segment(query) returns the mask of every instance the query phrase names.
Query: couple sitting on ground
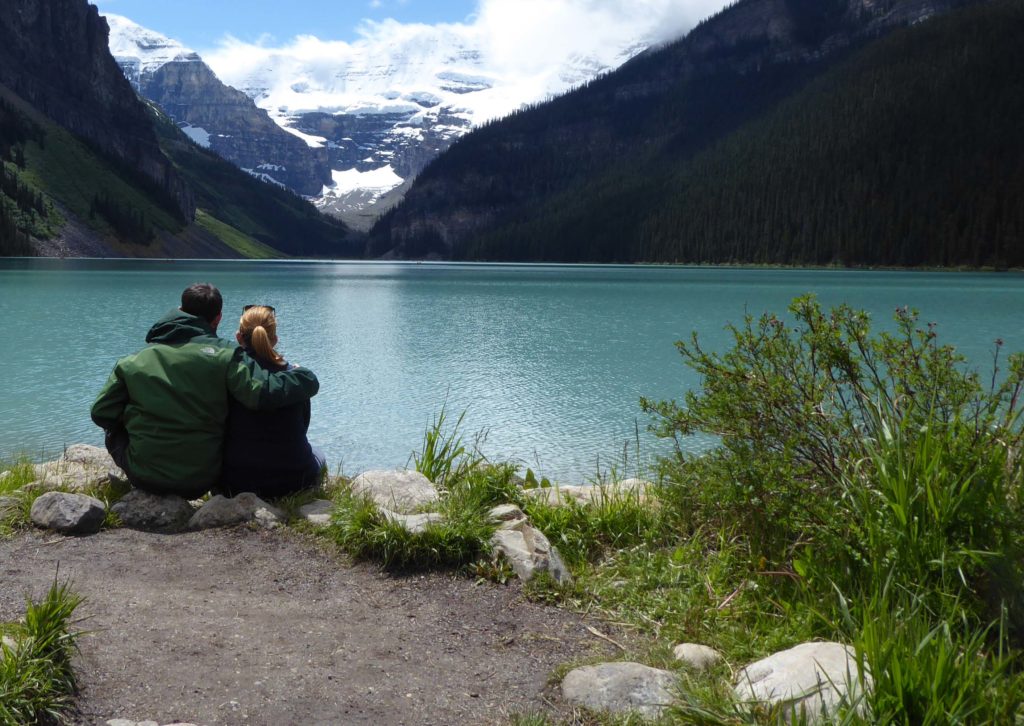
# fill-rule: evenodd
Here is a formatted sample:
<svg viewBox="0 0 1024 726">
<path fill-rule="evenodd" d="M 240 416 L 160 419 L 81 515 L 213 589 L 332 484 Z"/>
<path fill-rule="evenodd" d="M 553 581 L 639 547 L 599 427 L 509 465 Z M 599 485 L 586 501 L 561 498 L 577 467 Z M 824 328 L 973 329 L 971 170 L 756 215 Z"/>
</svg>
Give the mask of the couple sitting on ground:
<svg viewBox="0 0 1024 726">
<path fill-rule="evenodd" d="M 311 371 L 288 363 L 274 350 L 277 344 L 275 308 L 262 305 L 245 305 L 236 335 L 237 343 L 216 336 L 222 309 L 222 296 L 214 286 L 200 282 L 183 291 L 181 305 L 156 323 L 146 336 L 147 348 L 119 360 L 92 408 L 92 420 L 106 431 L 105 443 L 116 464 L 124 470 L 132 486 L 156 494 L 195 498 L 211 491 L 231 496 L 244 491 L 267 497 L 278 497 L 318 484 L 325 461 L 305 438 L 310 418 L 310 398 L 318 392 L 319 382 Z"/>
</svg>

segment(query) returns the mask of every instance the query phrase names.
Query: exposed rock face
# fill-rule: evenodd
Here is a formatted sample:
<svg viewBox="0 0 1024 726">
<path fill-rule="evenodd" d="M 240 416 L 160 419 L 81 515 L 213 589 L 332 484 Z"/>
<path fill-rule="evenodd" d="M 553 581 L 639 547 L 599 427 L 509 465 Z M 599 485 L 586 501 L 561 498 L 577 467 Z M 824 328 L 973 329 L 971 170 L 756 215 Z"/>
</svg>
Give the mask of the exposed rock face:
<svg viewBox="0 0 1024 726">
<path fill-rule="evenodd" d="M 855 706 L 858 713 L 865 715 L 864 693 L 873 687 L 870 673 L 861 674 L 853 649 L 840 643 L 812 642 L 779 652 L 746 667 L 738 674 L 734 689 L 737 699 L 772 704 L 783 703 L 789 718 L 804 716 L 809 724 L 822 723 L 834 715 L 841 704 Z M 862 676 L 864 688 L 860 687 Z"/>
<path fill-rule="evenodd" d="M 38 526 L 65 534 L 83 535 L 97 532 L 101 527 L 105 517 L 106 510 L 104 504 L 95 498 L 80 494 L 57 492 L 47 492 L 36 499 L 31 508 L 30 515 L 32 522 Z"/>
<path fill-rule="evenodd" d="M 562 683 L 562 694 L 568 703 L 594 710 L 616 714 L 636 713 L 646 718 L 656 718 L 675 701 L 673 690 L 676 679 L 673 673 L 630 662 L 619 662 L 578 668 L 567 674 Z"/>
<path fill-rule="evenodd" d="M 82 0 L 5 0 L 0 5 L 0 81 L 61 126 L 87 139 L 143 176 L 173 199 L 178 211 L 187 220 L 194 218 L 194 202 L 190 190 L 160 150 L 146 110 L 138 100 L 107 48 L 108 26 L 95 7 Z"/>
<path fill-rule="evenodd" d="M 285 131 L 272 121 L 266 111 L 258 108 L 248 96 L 223 84 L 197 55 L 189 59 L 168 62 L 151 73 L 142 74 L 139 80 L 141 93 L 156 103 L 180 125 L 187 125 L 186 133 L 224 158 L 255 175 L 271 179 L 307 196 L 318 195 L 325 185 L 332 183 L 327 148 L 311 148 L 301 139 Z"/>
<path fill-rule="evenodd" d="M 380 509 L 388 509 L 401 514 L 409 514 L 421 506 L 434 503 L 438 498 L 438 492 L 433 483 L 419 472 L 406 470 L 371 470 L 360 474 L 351 483 L 352 493 L 369 496 Z"/>
<path fill-rule="evenodd" d="M 148 530 L 176 530 L 185 527 L 195 511 L 190 503 L 181 497 L 173 496 L 160 496 L 136 489 L 131 491 L 111 507 L 112 511 L 117 514 L 124 526 L 135 529 Z"/>
</svg>

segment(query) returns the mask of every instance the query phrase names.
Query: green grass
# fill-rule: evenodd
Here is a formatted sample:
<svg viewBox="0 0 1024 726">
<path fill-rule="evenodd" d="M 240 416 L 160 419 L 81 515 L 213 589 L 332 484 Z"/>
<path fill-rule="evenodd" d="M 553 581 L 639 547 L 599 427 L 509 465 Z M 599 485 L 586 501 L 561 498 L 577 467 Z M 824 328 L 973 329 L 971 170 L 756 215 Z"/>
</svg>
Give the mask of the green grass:
<svg viewBox="0 0 1024 726">
<path fill-rule="evenodd" d="M 0 497 L 9 497 L 14 503 L 0 510 L 0 538 L 9 537 L 31 526 L 30 511 L 36 499 L 49 491 L 73 491 L 64 487 L 50 489 L 22 488 L 37 479 L 33 462 L 26 456 L 22 456 L 10 461 L 0 460 L 0 472 L 7 471 L 8 475 L 0 480 Z M 91 496 L 103 502 L 106 508 L 106 514 L 102 528 L 114 528 L 120 526 L 119 518 L 111 511 L 111 506 L 125 495 L 132 488 L 126 483 L 109 482 L 75 491 L 73 492 Z"/>
<path fill-rule="evenodd" d="M 459 480 L 449 479 L 448 487 L 437 504 L 428 508 L 441 514 L 443 521 L 426 526 L 425 532 L 413 534 L 400 524 L 384 517 L 372 501 L 343 488 L 333 495 L 336 506 L 328 534 L 341 548 L 356 558 L 379 562 L 385 568 L 396 571 L 415 571 L 442 568 L 466 568 L 479 562 L 489 551 L 488 542 L 496 526 L 487 517 L 490 508 L 508 501 L 515 487 L 511 482 L 514 468 L 502 465 L 494 466 L 478 466 Z M 496 578 L 502 571 L 498 568 L 494 570 Z"/>
<path fill-rule="evenodd" d="M 251 259 L 270 259 L 286 257 L 284 254 L 246 235 L 237 229 L 217 219 L 202 209 L 196 209 L 196 225 L 209 232 L 244 257 Z"/>
<path fill-rule="evenodd" d="M 82 599 L 73 593 L 68 583 L 58 584 L 56 580 L 40 602 L 28 602 L 24 622 L 13 630 L 17 644 L 14 648 L 0 647 L 0 724 L 20 725 L 59 721 L 70 704 L 70 698 L 75 686 L 75 680 L 71 665 L 71 658 L 76 648 L 77 633 L 70 631 L 72 615 Z"/>
</svg>

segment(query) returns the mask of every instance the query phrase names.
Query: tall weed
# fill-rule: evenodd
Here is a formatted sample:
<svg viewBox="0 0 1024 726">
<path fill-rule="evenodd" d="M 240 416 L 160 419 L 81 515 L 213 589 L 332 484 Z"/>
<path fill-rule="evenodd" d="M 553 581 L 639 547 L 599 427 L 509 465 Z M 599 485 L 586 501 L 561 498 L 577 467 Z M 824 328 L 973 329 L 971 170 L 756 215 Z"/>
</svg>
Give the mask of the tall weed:
<svg viewBox="0 0 1024 726">
<path fill-rule="evenodd" d="M 449 430 L 447 426 L 447 412 L 445 403 L 430 426 L 425 430 L 420 451 L 413 453 L 415 469 L 439 486 L 449 486 L 465 476 L 484 460 L 478 452 L 476 446 L 467 449 L 460 431 L 465 415 L 464 410 Z"/>
</svg>

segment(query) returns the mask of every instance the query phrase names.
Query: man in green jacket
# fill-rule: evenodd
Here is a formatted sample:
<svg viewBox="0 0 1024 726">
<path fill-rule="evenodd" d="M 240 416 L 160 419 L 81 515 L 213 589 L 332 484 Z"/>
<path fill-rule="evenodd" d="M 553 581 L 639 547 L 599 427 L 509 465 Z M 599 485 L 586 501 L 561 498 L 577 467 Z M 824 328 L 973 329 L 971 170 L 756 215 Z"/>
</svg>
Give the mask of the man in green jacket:
<svg viewBox="0 0 1024 726">
<path fill-rule="evenodd" d="M 171 494 L 192 498 L 203 494 L 219 483 L 223 438 L 231 396 L 250 409 L 274 409 L 307 400 L 318 392 L 319 382 L 311 371 L 297 367 L 275 373 L 264 370 L 235 343 L 217 337 L 216 330 L 221 319 L 222 299 L 216 287 L 201 282 L 183 291 L 181 308 L 170 312 L 152 327 L 146 337 L 147 347 L 118 361 L 91 410 L 92 420 L 105 430 L 107 447 L 116 463 L 124 469 L 133 486 L 158 494 Z"/>
</svg>

